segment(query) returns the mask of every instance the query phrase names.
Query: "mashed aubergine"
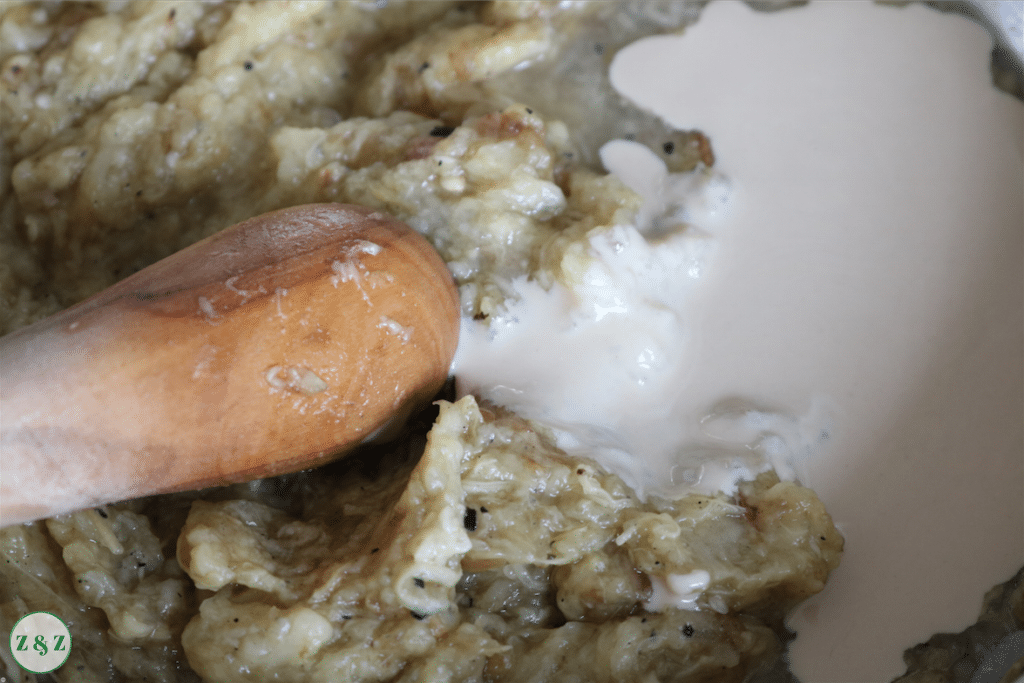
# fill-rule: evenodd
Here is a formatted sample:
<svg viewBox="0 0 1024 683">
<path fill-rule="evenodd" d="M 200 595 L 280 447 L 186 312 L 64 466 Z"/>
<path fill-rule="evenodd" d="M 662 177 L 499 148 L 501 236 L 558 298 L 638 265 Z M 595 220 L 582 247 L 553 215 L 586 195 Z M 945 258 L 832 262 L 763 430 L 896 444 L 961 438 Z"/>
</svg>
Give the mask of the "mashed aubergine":
<svg viewBox="0 0 1024 683">
<path fill-rule="evenodd" d="M 594 461 L 565 454 L 544 427 L 477 399 L 447 395 L 390 446 L 377 446 L 325 468 L 229 487 L 130 501 L 0 530 L 0 631 L 30 611 L 49 610 L 69 623 L 74 643 L 68 662 L 50 676 L 57 681 L 739 681 L 779 659 L 787 636 L 781 622 L 793 605 L 819 591 L 838 564 L 844 542 L 815 493 L 766 471 L 728 494 L 643 498 Z M 626 4 L 529 2 L 7 3 L 0 7 L 0 251 L 0 332 L 10 332 L 74 303 L 217 230 L 266 211 L 309 202 L 350 202 L 389 212 L 418 230 L 437 248 L 457 280 L 464 318 L 482 320 L 503 310 L 516 277 L 572 288 L 587 270 L 591 237 L 636 220 L 640 197 L 595 164 L 587 102 L 522 101 L 516 75 L 557 63 L 594 28 L 630 18 Z M 674 170 L 699 170 L 714 163 L 708 141 L 700 133 L 659 129 L 640 117 L 635 139 L 654 141 Z M 691 5 L 679 5 L 660 30 L 676 29 L 691 17 Z M 0 649 L 0 667 L 18 671 L 9 651 Z M 604 47 L 587 58 L 603 70 Z"/>
</svg>

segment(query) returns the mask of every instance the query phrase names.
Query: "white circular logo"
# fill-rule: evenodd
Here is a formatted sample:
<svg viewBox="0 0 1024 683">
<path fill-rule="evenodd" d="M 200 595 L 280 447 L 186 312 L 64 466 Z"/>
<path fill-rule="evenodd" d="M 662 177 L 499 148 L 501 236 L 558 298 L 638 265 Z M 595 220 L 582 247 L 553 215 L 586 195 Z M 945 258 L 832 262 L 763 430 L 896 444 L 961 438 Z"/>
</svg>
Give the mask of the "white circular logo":
<svg viewBox="0 0 1024 683">
<path fill-rule="evenodd" d="M 49 673 L 63 665 L 68 658 L 71 647 L 71 636 L 67 625 L 59 618 L 49 612 L 33 612 L 20 619 L 11 631 L 10 638 L 10 650 L 17 663 L 26 670 L 35 674 Z"/>
</svg>

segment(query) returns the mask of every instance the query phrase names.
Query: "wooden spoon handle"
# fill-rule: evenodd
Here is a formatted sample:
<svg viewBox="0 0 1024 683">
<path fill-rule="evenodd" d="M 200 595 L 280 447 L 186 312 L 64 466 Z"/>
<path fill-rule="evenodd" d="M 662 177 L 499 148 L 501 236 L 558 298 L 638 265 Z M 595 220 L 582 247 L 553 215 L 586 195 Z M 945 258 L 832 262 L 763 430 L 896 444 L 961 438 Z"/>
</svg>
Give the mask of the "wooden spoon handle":
<svg viewBox="0 0 1024 683">
<path fill-rule="evenodd" d="M 429 400 L 444 383 L 458 341 L 459 301 L 450 273 L 430 244 L 403 223 L 364 207 L 322 204 L 285 209 L 242 222 L 151 266 L 76 306 L 0 339 L 0 524 L 7 525 L 131 497 L 242 481 L 313 466 L 350 450 Z"/>
</svg>

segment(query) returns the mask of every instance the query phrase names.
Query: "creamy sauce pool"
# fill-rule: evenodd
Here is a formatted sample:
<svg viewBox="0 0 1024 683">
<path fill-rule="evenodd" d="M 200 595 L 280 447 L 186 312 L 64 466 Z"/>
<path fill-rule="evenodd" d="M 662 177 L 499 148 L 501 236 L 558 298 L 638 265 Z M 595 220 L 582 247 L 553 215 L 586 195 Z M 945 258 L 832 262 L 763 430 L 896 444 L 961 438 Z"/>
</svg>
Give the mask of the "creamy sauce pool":
<svg viewBox="0 0 1024 683">
<path fill-rule="evenodd" d="M 862 3 L 822 3 L 778 13 L 758 14 L 740 3 L 712 3 L 686 35 L 647 38 L 619 52 L 612 69 L 613 84 L 626 96 L 681 128 L 699 128 L 711 137 L 718 161 L 716 174 L 667 175 L 659 159 L 638 145 L 617 141 L 601 150 L 605 166 L 646 198 L 638 224 L 593 239 L 594 264 L 582 285 L 545 292 L 530 282 L 513 283 L 522 300 L 488 327 L 466 320 L 456 365 L 461 391 L 483 395 L 558 428 L 562 447 L 601 455 L 606 464 L 642 490 L 731 489 L 737 479 L 770 465 L 816 489 L 847 538 L 846 553 L 824 592 L 803 605 L 789 623 L 799 634 L 791 649 L 793 671 L 804 681 L 885 681 L 903 672 L 902 651 L 938 631 L 960 631 L 976 619 L 984 591 L 1012 575 L 1024 561 L 1024 366 L 1024 243 L 1024 107 L 989 84 L 989 35 L 972 22 L 918 6 L 898 8 Z"/>
</svg>

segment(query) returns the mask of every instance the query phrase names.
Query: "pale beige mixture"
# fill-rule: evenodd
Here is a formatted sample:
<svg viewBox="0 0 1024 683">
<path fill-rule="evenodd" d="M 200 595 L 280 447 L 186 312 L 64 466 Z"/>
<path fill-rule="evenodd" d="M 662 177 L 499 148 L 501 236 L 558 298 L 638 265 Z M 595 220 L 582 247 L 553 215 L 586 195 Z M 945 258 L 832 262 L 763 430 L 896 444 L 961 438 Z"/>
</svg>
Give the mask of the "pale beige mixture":
<svg viewBox="0 0 1024 683">
<path fill-rule="evenodd" d="M 843 540 L 813 492 L 765 474 L 737 495 L 641 501 L 615 476 L 561 453 L 540 427 L 468 398 L 441 406 L 435 424 L 414 424 L 400 443 L 315 471 L 221 489 L 130 502 L 0 530 L 0 633 L 29 611 L 50 610 L 69 622 L 75 642 L 68 663 L 53 675 L 57 681 L 737 681 L 781 652 L 780 619 L 794 603 L 820 590 L 839 561 Z M 587 264 L 588 235 L 633 221 L 640 198 L 592 165 L 585 120 L 594 102 L 578 101 L 576 121 L 561 108 L 517 101 L 516 72 L 561 60 L 563 47 L 617 9 L 610 4 L 265 2 L 249 4 L 172 2 L 45 4 L 8 2 L 0 6 L 0 135 L 0 331 L 7 332 L 61 309 L 205 235 L 267 210 L 314 201 L 349 201 L 389 211 L 427 236 L 446 260 L 460 285 L 464 316 L 481 318 L 500 310 L 514 276 L 572 285 Z M 674 145 L 660 148 L 677 169 L 713 161 L 703 136 L 673 132 Z M 707 585 L 688 599 L 682 585 L 697 578 Z M 11 654 L 0 648 L 0 666 L 14 677 Z"/>
</svg>

